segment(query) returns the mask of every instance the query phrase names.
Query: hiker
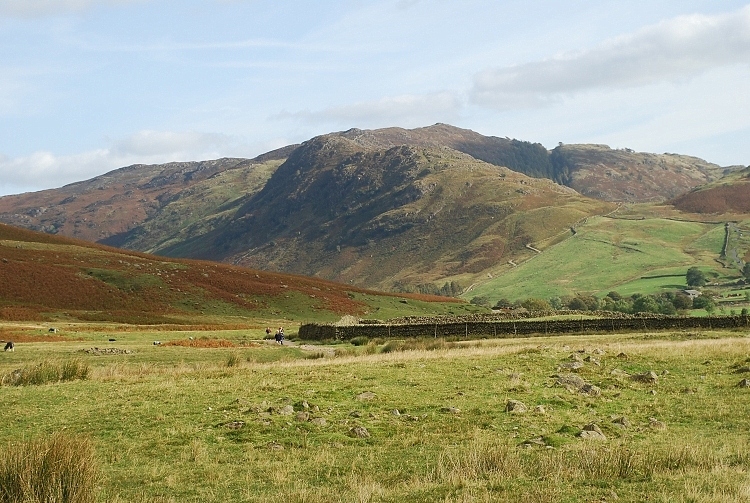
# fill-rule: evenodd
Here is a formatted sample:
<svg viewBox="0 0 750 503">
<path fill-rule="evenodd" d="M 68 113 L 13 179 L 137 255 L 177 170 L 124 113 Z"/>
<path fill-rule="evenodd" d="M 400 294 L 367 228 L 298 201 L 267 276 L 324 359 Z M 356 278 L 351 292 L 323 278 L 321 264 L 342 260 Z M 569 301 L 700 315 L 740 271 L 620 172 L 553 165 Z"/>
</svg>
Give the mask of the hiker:
<svg viewBox="0 0 750 503">
<path fill-rule="evenodd" d="M 266 338 L 270 338 L 271 332 L 271 331 L 270 327 L 267 327 L 265 331 L 266 333 Z"/>
<path fill-rule="evenodd" d="M 277 343 L 283 345 L 284 338 L 284 334 L 283 327 L 279 327 L 278 331 L 276 333 L 275 339 Z"/>
</svg>

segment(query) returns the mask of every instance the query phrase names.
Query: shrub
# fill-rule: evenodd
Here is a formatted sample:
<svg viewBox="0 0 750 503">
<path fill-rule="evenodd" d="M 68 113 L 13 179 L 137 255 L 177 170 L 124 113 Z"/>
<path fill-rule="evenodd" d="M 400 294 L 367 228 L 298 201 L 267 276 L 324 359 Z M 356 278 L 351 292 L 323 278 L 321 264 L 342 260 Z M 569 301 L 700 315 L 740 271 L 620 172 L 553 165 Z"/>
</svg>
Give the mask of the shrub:
<svg viewBox="0 0 750 503">
<path fill-rule="evenodd" d="M 233 354 L 230 354 L 227 360 L 227 367 L 234 367 L 239 365 L 241 361 L 240 355 L 236 353 L 231 353 Z"/>
<path fill-rule="evenodd" d="M 53 503 L 93 503 L 95 499 L 95 490 L 98 473 L 93 448 L 88 440 L 56 433 L 51 438 L 9 443 L 4 450 L 0 451 L 0 503 Z"/>
<path fill-rule="evenodd" d="M 359 336 L 351 339 L 350 342 L 352 345 L 357 346 L 367 345 L 369 342 L 369 338 L 365 336 Z"/>
<path fill-rule="evenodd" d="M 45 361 L 33 366 L 27 366 L 9 373 L 2 377 L 2 384 L 7 385 L 19 386 L 26 385 L 36 385 L 81 379 L 87 379 L 89 371 L 89 365 L 79 360 L 71 360 L 63 363 L 54 363 Z"/>
</svg>

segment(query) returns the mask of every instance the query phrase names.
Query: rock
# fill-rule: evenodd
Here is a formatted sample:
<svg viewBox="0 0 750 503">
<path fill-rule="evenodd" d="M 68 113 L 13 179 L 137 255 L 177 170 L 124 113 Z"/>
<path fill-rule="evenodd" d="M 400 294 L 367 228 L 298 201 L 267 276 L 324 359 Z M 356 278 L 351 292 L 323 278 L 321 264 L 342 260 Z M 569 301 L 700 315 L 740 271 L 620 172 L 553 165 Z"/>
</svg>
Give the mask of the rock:
<svg viewBox="0 0 750 503">
<path fill-rule="evenodd" d="M 622 352 L 620 352 L 617 356 L 617 358 L 627 360 L 629 357 L 626 353 Z"/>
<path fill-rule="evenodd" d="M 589 395 L 587 396 L 597 397 L 601 395 L 601 389 L 598 387 L 594 385 L 586 383 L 588 384 L 583 385 L 579 391 L 584 394 Z"/>
<path fill-rule="evenodd" d="M 587 356 L 584 360 L 584 361 L 592 364 L 597 366 L 601 366 L 601 364 L 600 360 L 596 358 L 591 356 Z"/>
<path fill-rule="evenodd" d="M 658 419 L 652 417 L 650 418 L 649 419 L 649 426 L 651 429 L 658 430 L 665 430 L 667 425 L 663 422 L 658 420 Z"/>
<path fill-rule="evenodd" d="M 750 379 L 746 378 L 739 381 L 739 382 L 736 386 L 736 387 L 749 388 L 750 386 Z"/>
<path fill-rule="evenodd" d="M 610 373 L 610 375 L 617 377 L 629 378 L 630 374 L 623 370 L 618 368 L 614 368 Z"/>
<path fill-rule="evenodd" d="M 654 384 L 658 382 L 658 377 L 656 373 L 652 371 L 648 371 L 650 372 L 645 372 L 641 374 L 636 374 L 631 376 L 631 379 L 638 382 L 650 384 Z"/>
<path fill-rule="evenodd" d="M 366 428 L 362 426 L 356 426 L 349 429 L 349 437 L 360 438 L 370 438 L 370 434 Z"/>
<path fill-rule="evenodd" d="M 393 409 L 391 412 L 391 414 L 397 417 L 399 417 L 401 414 L 399 410 L 397 409 Z"/>
<path fill-rule="evenodd" d="M 613 424 L 623 429 L 631 427 L 632 424 L 627 417 L 623 416 L 622 416 L 613 420 Z"/>
<path fill-rule="evenodd" d="M 533 408 L 534 412 L 538 414 L 545 415 L 547 412 L 545 407 L 543 406 L 545 405 L 538 405 Z"/>
<path fill-rule="evenodd" d="M 738 374 L 742 373 L 746 373 L 750 372 L 750 366 L 743 366 L 738 368 L 733 372 Z"/>
<path fill-rule="evenodd" d="M 605 355 L 606 353 L 604 350 L 597 348 L 592 351 L 593 355 L 594 354 L 601 356 Z"/>
<path fill-rule="evenodd" d="M 266 443 L 266 447 L 271 450 L 279 451 L 284 449 L 283 445 L 277 442 L 272 442 Z"/>
<path fill-rule="evenodd" d="M 527 412 L 527 406 L 523 402 L 516 400 L 511 399 L 506 403 L 505 412 L 519 414 Z"/>
<path fill-rule="evenodd" d="M 372 392 L 368 391 L 356 395 L 358 396 L 355 397 L 359 400 L 366 401 L 372 400 L 376 398 L 376 394 Z"/>
<path fill-rule="evenodd" d="M 305 411 L 301 411 L 296 414 L 296 420 L 302 422 L 306 422 L 310 419 L 310 414 Z"/>
<path fill-rule="evenodd" d="M 360 418 L 361 416 L 361 412 L 356 410 L 349 412 L 349 416 L 355 418 Z"/>
<path fill-rule="evenodd" d="M 583 427 L 583 429 L 578 435 L 579 438 L 603 441 L 608 439 L 603 433 L 597 424 L 592 423 Z"/>
<path fill-rule="evenodd" d="M 566 370 L 573 371 L 578 370 L 584 367 L 583 363 L 579 361 L 574 361 L 572 362 L 568 362 L 559 364 L 558 366 L 558 370 Z"/>
<path fill-rule="evenodd" d="M 244 421 L 232 421 L 224 424 L 226 425 L 223 425 L 229 429 L 234 430 L 242 429 L 241 428 L 245 425 Z"/>
<path fill-rule="evenodd" d="M 327 425 L 327 421 L 326 419 L 321 417 L 316 417 L 318 418 L 312 418 L 311 423 L 317 426 L 325 426 Z"/>
<path fill-rule="evenodd" d="M 577 375 L 573 374 L 560 374 L 554 377 L 557 377 L 556 383 L 559 385 L 564 387 L 570 391 L 577 391 L 581 389 L 586 383 L 584 379 Z"/>
<path fill-rule="evenodd" d="M 287 405 L 275 410 L 277 414 L 290 416 L 294 414 L 294 409 L 292 405 Z"/>
<path fill-rule="evenodd" d="M 310 407 L 309 403 L 305 400 L 303 400 L 301 404 L 302 408 L 306 410 L 310 409 Z"/>
<path fill-rule="evenodd" d="M 541 436 L 537 437 L 535 437 L 527 440 L 522 443 L 521 446 L 524 447 L 528 447 L 526 448 L 537 446 L 542 447 L 546 447 L 546 444 Z"/>
<path fill-rule="evenodd" d="M 441 411 L 442 412 L 446 413 L 457 414 L 461 413 L 461 409 L 454 407 L 450 406 L 452 407 L 444 407 L 440 409 Z"/>
<path fill-rule="evenodd" d="M 582 362 L 583 360 L 579 353 L 572 353 L 569 357 L 568 359 L 573 362 Z M 583 352 L 583 350 L 579 350 L 579 352 Z"/>
</svg>

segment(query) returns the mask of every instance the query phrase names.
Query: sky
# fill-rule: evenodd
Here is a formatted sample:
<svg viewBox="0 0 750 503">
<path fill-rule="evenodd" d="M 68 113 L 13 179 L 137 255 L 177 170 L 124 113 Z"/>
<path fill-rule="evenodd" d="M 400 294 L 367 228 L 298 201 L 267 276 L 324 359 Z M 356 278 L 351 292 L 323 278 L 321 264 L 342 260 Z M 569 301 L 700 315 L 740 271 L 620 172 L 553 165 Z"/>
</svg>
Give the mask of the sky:
<svg viewBox="0 0 750 503">
<path fill-rule="evenodd" d="M 442 122 L 493 136 L 517 138 L 554 148 L 558 143 L 596 143 L 648 152 L 693 155 L 721 165 L 750 165 L 750 2 L 727 0 L 40 0 L 0 0 L 0 195 L 41 190 L 87 179 L 123 166 L 232 157 L 250 157 L 322 134 L 351 128 L 420 127 Z"/>
</svg>

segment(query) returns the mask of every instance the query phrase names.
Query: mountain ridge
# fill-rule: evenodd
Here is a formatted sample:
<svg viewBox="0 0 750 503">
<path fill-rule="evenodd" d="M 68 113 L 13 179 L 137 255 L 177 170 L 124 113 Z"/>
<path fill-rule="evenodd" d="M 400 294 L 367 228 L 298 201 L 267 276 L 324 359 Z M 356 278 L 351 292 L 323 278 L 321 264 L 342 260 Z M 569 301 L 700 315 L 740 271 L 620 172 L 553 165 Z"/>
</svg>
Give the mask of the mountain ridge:
<svg viewBox="0 0 750 503">
<path fill-rule="evenodd" d="M 533 243 L 561 239 L 580 220 L 612 211 L 619 204 L 668 201 L 726 178 L 739 168 L 719 166 L 687 155 L 641 153 L 599 145 L 559 145 L 550 151 L 538 143 L 487 136 L 443 123 L 421 128 L 352 129 L 323 135 L 249 159 L 234 158 L 148 166 L 134 165 L 58 189 L 0 198 L 0 221 L 47 232 L 63 234 L 150 253 L 217 260 L 260 268 L 291 272 L 384 289 L 455 279 L 471 284 L 499 263 L 512 262 L 533 251 Z"/>
</svg>

